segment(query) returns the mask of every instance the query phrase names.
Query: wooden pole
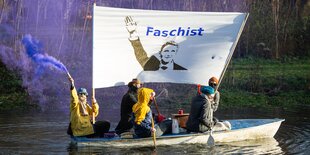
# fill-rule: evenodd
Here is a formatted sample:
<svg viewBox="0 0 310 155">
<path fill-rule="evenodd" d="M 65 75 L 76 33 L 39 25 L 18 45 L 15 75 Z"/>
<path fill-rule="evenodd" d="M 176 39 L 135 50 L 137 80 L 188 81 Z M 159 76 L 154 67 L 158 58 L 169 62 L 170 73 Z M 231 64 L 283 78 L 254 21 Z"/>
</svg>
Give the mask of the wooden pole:
<svg viewBox="0 0 310 155">
<path fill-rule="evenodd" d="M 154 102 L 156 109 L 156 110 L 158 114 L 159 117 L 160 114 L 159 109 L 155 98 L 154 96 Z"/>
<path fill-rule="evenodd" d="M 216 91 L 219 86 L 220 85 L 225 73 L 231 59 L 233 55 L 233 53 L 236 47 L 238 41 L 240 37 L 244 27 L 248 18 L 249 14 L 250 13 L 247 13 L 244 20 L 238 33 L 236 41 L 233 45 L 231 49 L 227 59 L 225 63 L 224 69 L 221 74 L 219 78 L 219 81 L 216 89 Z"/>
<path fill-rule="evenodd" d="M 158 148 L 156 146 L 156 133 L 154 132 L 152 132 L 153 141 L 154 147 L 154 149 Z M 153 130 L 154 128 L 154 121 L 153 116 L 151 121 L 152 125 Z"/>
<path fill-rule="evenodd" d="M 95 111 L 94 113 L 93 108 L 94 106 L 92 102 L 92 112 L 93 110 L 92 115 L 92 123 L 95 124 Z M 95 99 L 95 90 L 93 87 L 92 92 L 92 98 Z"/>
</svg>

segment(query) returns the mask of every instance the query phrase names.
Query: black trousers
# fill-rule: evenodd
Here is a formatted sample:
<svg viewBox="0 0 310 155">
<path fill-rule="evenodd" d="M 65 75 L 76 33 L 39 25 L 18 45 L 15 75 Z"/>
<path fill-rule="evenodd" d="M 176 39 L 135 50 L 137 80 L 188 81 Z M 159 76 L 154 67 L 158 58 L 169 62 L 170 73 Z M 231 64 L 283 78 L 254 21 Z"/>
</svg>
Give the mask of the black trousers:
<svg viewBox="0 0 310 155">
<path fill-rule="evenodd" d="M 108 133 L 110 128 L 110 122 L 106 121 L 97 121 L 95 122 L 97 123 L 93 124 L 94 132 L 96 133 L 89 135 L 85 135 L 85 136 L 90 138 L 95 137 L 104 137 L 104 133 Z M 73 133 L 71 127 L 71 122 L 70 122 L 67 130 L 67 134 L 71 136 L 73 136 Z"/>
<path fill-rule="evenodd" d="M 94 125 L 93 124 L 94 129 L 94 133 L 95 131 L 94 136 L 97 137 L 104 137 L 104 133 L 108 133 L 110 128 L 110 122 L 106 121 L 96 121 Z"/>
</svg>

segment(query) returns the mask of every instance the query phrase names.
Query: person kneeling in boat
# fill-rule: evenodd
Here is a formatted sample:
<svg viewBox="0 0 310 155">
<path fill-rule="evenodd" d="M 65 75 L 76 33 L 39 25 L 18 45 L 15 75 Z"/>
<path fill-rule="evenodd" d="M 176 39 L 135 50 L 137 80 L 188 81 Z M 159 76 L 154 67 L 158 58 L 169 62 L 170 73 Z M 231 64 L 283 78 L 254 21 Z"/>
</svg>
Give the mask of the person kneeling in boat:
<svg viewBox="0 0 310 155">
<path fill-rule="evenodd" d="M 137 79 L 133 79 L 132 81 L 128 83 L 128 90 L 124 96 L 123 97 L 121 103 L 120 114 L 121 118 L 116 128 L 115 127 L 115 132 L 119 135 L 126 132 L 130 132 L 133 127 L 132 120 L 131 122 L 132 112 L 132 108 L 135 103 L 137 103 L 137 94 L 138 90 L 142 85 L 142 83 Z"/>
<path fill-rule="evenodd" d="M 152 101 L 155 96 L 155 91 L 149 88 L 140 88 L 138 91 L 138 100 L 136 104 L 134 104 L 132 109 L 133 111 L 133 120 L 135 135 L 139 138 L 151 137 L 152 136 L 152 132 L 155 132 L 157 137 L 162 135 L 163 133 L 163 131 L 156 125 L 153 129 L 152 126 L 152 120 L 153 122 L 152 112 L 150 106 L 150 105 Z"/>
<path fill-rule="evenodd" d="M 213 111 L 211 107 L 213 99 L 214 90 L 212 87 L 208 86 L 202 86 L 201 85 L 200 90 L 201 93 L 196 96 L 192 98 L 191 108 L 188 120 L 186 124 L 187 131 L 190 132 L 205 132 L 211 130 L 211 128 L 216 124 L 213 120 Z"/>
<path fill-rule="evenodd" d="M 68 130 L 68 134 L 72 136 L 85 136 L 90 138 L 93 137 L 103 137 L 104 133 L 108 132 L 110 127 L 110 123 L 106 121 L 98 121 L 97 120 L 95 124 L 92 124 L 92 118 L 98 116 L 99 112 L 99 106 L 94 96 L 92 96 L 92 106 L 90 106 L 87 102 L 87 98 L 88 94 L 86 89 L 84 88 L 79 88 L 78 91 L 76 89 L 74 85 L 74 81 L 72 77 L 70 76 L 69 75 L 69 80 L 71 83 L 71 89 L 70 87 L 71 93 L 70 114 L 70 122 Z"/>
</svg>

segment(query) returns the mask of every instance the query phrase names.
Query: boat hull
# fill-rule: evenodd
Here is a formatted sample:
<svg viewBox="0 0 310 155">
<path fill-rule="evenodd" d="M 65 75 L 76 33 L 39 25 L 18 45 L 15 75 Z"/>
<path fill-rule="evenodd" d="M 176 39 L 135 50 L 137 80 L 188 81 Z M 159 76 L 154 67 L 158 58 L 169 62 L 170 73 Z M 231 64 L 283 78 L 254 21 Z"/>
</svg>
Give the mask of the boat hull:
<svg viewBox="0 0 310 155">
<path fill-rule="evenodd" d="M 245 119 L 241 120 L 228 120 L 232 125 L 232 130 L 224 131 L 213 132 L 213 137 L 216 143 L 225 143 L 237 141 L 250 140 L 266 138 L 271 138 L 275 135 L 279 128 L 281 124 L 284 120 L 282 119 Z M 71 142 L 78 146 L 89 146 L 112 147 L 149 147 L 154 145 L 152 138 L 127 139 L 117 137 L 113 138 L 93 138 L 77 137 L 73 137 Z M 156 145 L 159 146 L 167 145 L 188 144 L 207 144 L 210 134 L 208 133 L 189 133 L 191 134 L 183 133 L 178 134 L 161 136 L 156 138 Z"/>
</svg>

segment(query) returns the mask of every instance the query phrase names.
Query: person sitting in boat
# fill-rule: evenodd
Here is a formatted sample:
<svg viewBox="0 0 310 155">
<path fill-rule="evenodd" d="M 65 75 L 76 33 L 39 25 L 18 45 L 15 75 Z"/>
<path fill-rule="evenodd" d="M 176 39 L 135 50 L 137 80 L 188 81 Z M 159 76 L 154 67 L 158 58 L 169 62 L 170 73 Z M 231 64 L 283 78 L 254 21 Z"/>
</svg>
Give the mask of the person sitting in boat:
<svg viewBox="0 0 310 155">
<path fill-rule="evenodd" d="M 188 132 L 205 132 L 210 130 L 215 124 L 213 120 L 213 111 L 211 106 L 213 101 L 212 93 L 213 94 L 214 94 L 214 90 L 215 89 L 210 86 L 202 86 L 201 85 L 200 90 L 201 93 L 196 96 L 192 98 L 191 108 L 188 120 L 187 119 L 186 127 Z"/>
<path fill-rule="evenodd" d="M 213 103 L 212 106 L 213 112 L 217 111 L 219 105 L 220 95 L 220 94 L 217 88 L 218 83 L 218 79 L 215 77 L 211 77 L 208 82 L 208 85 L 212 87 L 215 91 L 213 99 Z"/>
<path fill-rule="evenodd" d="M 140 88 L 138 91 L 138 100 L 136 104 L 134 104 L 132 109 L 133 111 L 133 120 L 135 135 L 139 138 L 151 137 L 152 133 L 152 132 L 156 132 L 156 136 L 161 136 L 163 132 L 161 130 L 157 125 L 153 128 L 152 125 L 152 119 L 153 119 L 151 110 L 150 105 L 152 101 L 155 96 L 155 91 L 149 88 Z"/>
<path fill-rule="evenodd" d="M 79 88 L 77 92 L 74 83 L 74 79 L 70 76 L 69 75 L 69 80 L 71 83 L 71 89 L 70 87 L 71 92 L 70 113 L 70 122 L 68 132 L 69 135 L 74 136 L 98 137 L 103 137 L 105 132 L 106 134 L 109 130 L 110 126 L 110 122 L 106 121 L 96 121 L 95 125 L 94 123 L 93 125 L 92 119 L 94 114 L 94 117 L 98 116 L 99 112 L 99 105 L 96 100 L 94 96 L 92 96 L 92 106 L 90 106 L 87 102 L 87 98 L 88 94 L 86 89 L 84 88 Z"/>
<path fill-rule="evenodd" d="M 137 92 L 138 90 L 141 86 L 141 82 L 137 79 L 133 79 L 132 81 L 128 83 L 128 90 L 124 96 L 123 97 L 121 103 L 121 107 L 120 112 L 121 118 L 116 128 L 115 129 L 116 133 L 119 135 L 125 132 L 129 132 L 133 127 L 133 125 L 131 121 L 132 113 L 132 108 L 135 103 L 137 103 Z"/>
<path fill-rule="evenodd" d="M 214 113 L 218 109 L 220 97 L 220 94 L 217 88 L 218 86 L 218 82 L 219 82 L 217 78 L 215 77 L 211 77 L 208 82 L 208 85 L 212 87 L 215 91 L 213 97 L 212 101 L 211 99 L 212 104 L 211 105 L 212 113 Z M 231 130 L 231 124 L 227 121 L 220 121 L 215 117 L 213 115 L 213 119 L 215 126 L 213 128 L 214 131 Z"/>
</svg>

